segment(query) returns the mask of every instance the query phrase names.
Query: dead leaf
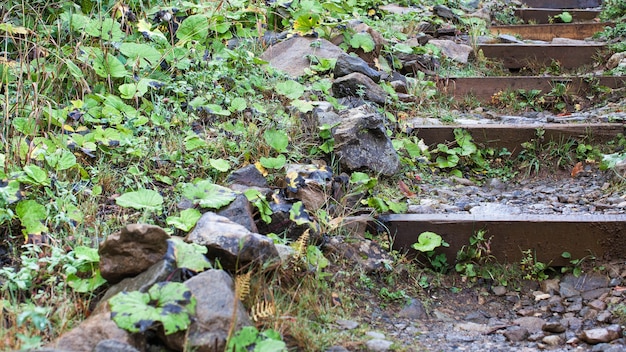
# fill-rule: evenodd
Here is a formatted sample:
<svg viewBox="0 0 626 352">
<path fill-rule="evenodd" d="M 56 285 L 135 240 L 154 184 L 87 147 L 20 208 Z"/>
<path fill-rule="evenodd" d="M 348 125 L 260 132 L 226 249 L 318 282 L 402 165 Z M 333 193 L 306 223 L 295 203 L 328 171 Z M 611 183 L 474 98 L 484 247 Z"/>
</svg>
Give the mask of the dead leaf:
<svg viewBox="0 0 626 352">
<path fill-rule="evenodd" d="M 583 166 L 582 162 L 578 162 L 572 169 L 571 173 L 571 177 L 576 177 L 579 173 L 583 171 Z"/>
<path fill-rule="evenodd" d="M 416 194 L 410 190 L 408 186 L 401 180 L 398 183 L 399 187 L 402 192 L 406 197 L 411 198 L 416 196 Z"/>
<path fill-rule="evenodd" d="M 331 295 L 332 302 L 334 306 L 341 306 L 342 304 L 341 300 L 338 294 L 333 292 Z"/>
</svg>

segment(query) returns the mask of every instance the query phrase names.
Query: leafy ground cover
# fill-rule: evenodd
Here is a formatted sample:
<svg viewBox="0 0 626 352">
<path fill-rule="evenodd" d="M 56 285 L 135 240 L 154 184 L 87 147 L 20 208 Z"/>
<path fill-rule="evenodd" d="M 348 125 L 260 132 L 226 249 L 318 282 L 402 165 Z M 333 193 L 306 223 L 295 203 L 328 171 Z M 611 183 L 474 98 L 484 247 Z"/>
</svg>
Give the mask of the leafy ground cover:
<svg viewBox="0 0 626 352">
<path fill-rule="evenodd" d="M 13 349 L 37 347 L 72 327 L 88 313 L 92 301 L 98 297 L 105 282 L 98 274 L 97 244 L 108 234 L 131 222 L 151 222 L 179 235 L 190 230 L 199 216 L 198 210 L 179 211 L 175 205 L 183 196 L 206 208 L 219 208 L 231 195 L 220 186 L 231 171 L 255 163 L 266 172 L 268 180 L 279 183 L 284 177 L 284 164 L 322 159 L 338 172 L 328 125 L 314 130 L 299 117 L 311 111 L 318 100 L 340 105 L 330 94 L 330 62 L 320 62 L 305 76 L 295 81 L 268 66 L 258 57 L 267 45 L 268 31 L 328 38 L 345 35 L 344 47 L 371 51 L 372 37 L 351 31 L 346 22 L 356 18 L 368 23 L 391 42 L 385 52 L 422 51 L 440 55 L 433 46 L 411 49 L 399 43 L 413 34 L 412 25 L 421 21 L 437 24 L 444 20 L 426 12 L 401 15 L 383 15 L 378 8 L 384 3 L 376 0 L 271 2 L 259 3 L 240 0 L 212 2 L 118 1 L 6 1 L 0 7 L 0 97 L 2 109 L 0 164 L 0 283 L 0 347 Z M 352 185 L 367 193 L 362 209 L 375 212 L 404 211 L 410 191 L 388 185 L 409 184 L 416 177 L 442 171 L 469 177 L 515 177 L 521 164 L 506 158 L 506 152 L 479 148 L 461 129 L 455 133 L 456 143 L 427 150 L 416 138 L 403 134 L 403 121 L 414 114 L 449 117 L 449 109 L 469 107 L 438 94 L 433 83 L 418 75 L 411 81 L 410 92 L 419 99 L 411 104 L 393 100 L 384 110 L 395 146 L 402 155 L 403 171 L 392 179 L 377 180 L 375 175 L 351 174 Z M 331 342 L 322 338 L 318 323 L 335 313 L 328 304 L 320 304 L 319 297 L 332 294 L 326 276 L 319 273 L 310 278 L 303 274 L 272 280 L 272 284 L 284 283 L 283 304 L 289 307 L 288 290 L 305 291 L 297 305 L 312 309 L 297 319 L 311 324 L 282 323 L 279 330 L 288 331 L 293 346 L 322 346 Z M 623 23 L 605 32 L 615 51 L 625 51 Z M 541 98 L 515 95 L 502 108 L 528 109 Z M 576 161 L 603 155 L 594 146 L 565 150 Z M 459 30 L 476 34 L 484 33 L 485 22 L 462 19 Z M 487 74 L 499 66 L 478 56 L 472 67 Z M 461 4 L 454 1 L 424 1 L 410 4 L 427 6 L 445 3 L 461 15 Z M 607 17 L 623 16 L 625 9 L 617 0 L 608 7 Z M 378 291 L 383 300 L 393 301 L 404 296 L 402 292 Z M 371 289 L 368 276 L 356 275 L 356 286 Z M 442 58 L 442 69 L 458 73 L 455 64 Z M 332 223 L 327 214 L 313 214 L 320 223 Z M 415 274 L 423 287 L 433 277 Z M 250 195 L 263 214 L 263 199 Z M 389 285 L 397 278 L 381 278 L 376 284 Z M 403 23 L 406 30 L 394 30 L 390 23 Z M 608 159 L 614 164 L 622 154 Z M 531 150 L 526 155 L 537 155 L 541 151 Z"/>
</svg>

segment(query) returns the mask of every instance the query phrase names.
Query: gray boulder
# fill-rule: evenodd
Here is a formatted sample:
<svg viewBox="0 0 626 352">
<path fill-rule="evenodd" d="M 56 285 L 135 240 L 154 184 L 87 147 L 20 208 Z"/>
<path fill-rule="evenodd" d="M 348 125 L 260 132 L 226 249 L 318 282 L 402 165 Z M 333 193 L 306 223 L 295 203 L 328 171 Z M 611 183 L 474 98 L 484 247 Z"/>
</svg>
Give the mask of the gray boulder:
<svg viewBox="0 0 626 352">
<path fill-rule="evenodd" d="M 338 98 L 345 97 L 352 97 L 361 96 L 367 100 L 381 105 L 385 104 L 388 94 L 369 77 L 359 72 L 354 72 L 345 76 L 338 78 L 333 82 L 332 87 L 333 95 Z"/>
<path fill-rule="evenodd" d="M 253 263 L 259 264 L 271 260 L 276 260 L 279 258 L 278 253 L 271 239 L 265 236 L 250 231 L 242 225 L 236 223 L 225 217 L 216 214 L 212 212 L 206 212 L 200 219 L 193 230 L 188 235 L 185 239 L 186 241 L 206 246 L 208 250 L 207 257 L 212 260 L 217 259 L 225 270 L 233 271 Z"/>
<path fill-rule="evenodd" d="M 185 285 L 189 288 L 196 300 L 196 313 L 193 322 L 187 330 L 163 337 L 169 347 L 177 351 L 190 350 L 201 352 L 221 352 L 225 350 L 226 342 L 231 325 L 235 323 L 235 331 L 252 324 L 241 302 L 236 298 L 232 279 L 225 271 L 212 269 L 201 273 L 185 282 Z M 232 321 L 235 316 L 236 322 Z"/>
<path fill-rule="evenodd" d="M 444 55 L 449 58 L 453 60 L 463 64 L 467 64 L 470 56 L 473 52 L 473 48 L 469 45 L 456 43 L 450 40 L 436 40 L 434 39 L 427 42 L 439 48 Z"/>
<path fill-rule="evenodd" d="M 337 60 L 333 73 L 336 78 L 345 76 L 351 73 L 356 72 L 362 73 L 370 78 L 375 82 L 377 82 L 380 80 L 381 76 L 380 72 L 370 67 L 364 60 L 359 57 L 346 54 L 342 54 Z"/>
<path fill-rule="evenodd" d="M 234 222 L 244 226 L 247 229 L 252 232 L 258 232 L 257 227 L 255 223 L 251 204 L 250 203 L 244 194 L 238 194 L 234 201 L 225 207 L 221 209 L 217 212 L 218 215 L 226 217 Z"/>
<path fill-rule="evenodd" d="M 341 164 L 349 170 L 355 170 L 365 168 L 381 174 L 389 176 L 394 174 L 398 171 L 399 165 L 399 158 L 386 132 L 382 117 L 375 113 L 371 113 L 362 108 L 349 110 L 349 117 L 344 118 L 334 133 L 335 145 L 335 151 L 340 160 Z"/>
<path fill-rule="evenodd" d="M 320 58 L 337 58 L 345 52 L 342 49 L 327 40 L 308 37 L 293 37 L 269 47 L 261 56 L 262 59 L 268 61 L 271 66 L 286 73 L 295 78 L 304 74 L 306 69 L 311 65 L 307 55 L 314 55 Z"/>
<path fill-rule="evenodd" d="M 168 248 L 167 240 L 170 236 L 160 227 L 146 224 L 132 224 L 126 226 L 119 231 L 108 236 L 105 241 L 101 244 L 98 250 L 100 257 L 100 269 L 102 277 L 106 279 L 109 283 L 116 283 L 127 277 L 138 275 L 163 258 Z"/>
<path fill-rule="evenodd" d="M 154 264 L 146 271 L 134 277 L 125 279 L 109 288 L 100 302 L 106 302 L 117 293 L 122 292 L 129 292 L 134 291 L 147 292 L 150 287 L 159 282 L 167 281 L 176 268 L 175 264 L 168 260 L 163 259 Z M 101 303 L 98 307 L 103 304 Z"/>
</svg>

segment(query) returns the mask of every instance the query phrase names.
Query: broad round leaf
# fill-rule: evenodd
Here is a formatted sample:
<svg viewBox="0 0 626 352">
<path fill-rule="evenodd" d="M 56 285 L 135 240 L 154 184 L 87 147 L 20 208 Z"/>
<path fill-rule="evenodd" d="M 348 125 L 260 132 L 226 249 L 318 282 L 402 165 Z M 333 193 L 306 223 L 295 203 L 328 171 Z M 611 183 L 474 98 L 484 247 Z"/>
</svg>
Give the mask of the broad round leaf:
<svg viewBox="0 0 626 352">
<path fill-rule="evenodd" d="M 116 199 L 116 204 L 123 207 L 128 207 L 140 210 L 144 209 L 151 211 L 160 211 L 163 203 L 163 197 L 157 192 L 152 190 L 144 189 L 139 189 L 141 190 L 126 193 L 122 195 Z"/>
<path fill-rule="evenodd" d="M 413 244 L 412 247 L 417 250 L 423 252 L 428 252 L 433 250 L 436 248 L 441 246 L 442 240 L 441 236 L 433 232 L 427 232 L 429 231 L 420 233 L 418 238 L 418 242 Z"/>
<path fill-rule="evenodd" d="M 212 183 L 208 180 L 204 180 L 194 184 L 190 184 L 184 187 L 182 193 L 184 197 L 201 206 L 201 207 L 218 209 L 231 203 L 236 197 L 236 193 L 229 189 Z"/>
</svg>

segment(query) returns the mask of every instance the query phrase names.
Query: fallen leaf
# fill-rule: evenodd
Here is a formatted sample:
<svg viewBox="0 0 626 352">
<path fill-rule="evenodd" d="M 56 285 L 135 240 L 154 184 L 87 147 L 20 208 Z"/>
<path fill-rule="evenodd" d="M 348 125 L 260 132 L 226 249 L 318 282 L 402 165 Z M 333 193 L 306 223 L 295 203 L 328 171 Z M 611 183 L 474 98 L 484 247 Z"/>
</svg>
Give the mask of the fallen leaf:
<svg viewBox="0 0 626 352">
<path fill-rule="evenodd" d="M 338 294 L 333 292 L 331 295 L 332 302 L 334 306 L 341 306 L 342 304 L 341 300 Z"/>
<path fill-rule="evenodd" d="M 583 171 L 583 166 L 582 162 L 578 162 L 572 169 L 571 174 L 572 177 L 576 177 L 579 173 Z"/>
<path fill-rule="evenodd" d="M 417 196 L 416 195 L 416 194 L 410 190 L 408 186 L 401 180 L 400 180 L 398 184 L 400 189 L 405 196 L 409 198 Z"/>
</svg>

